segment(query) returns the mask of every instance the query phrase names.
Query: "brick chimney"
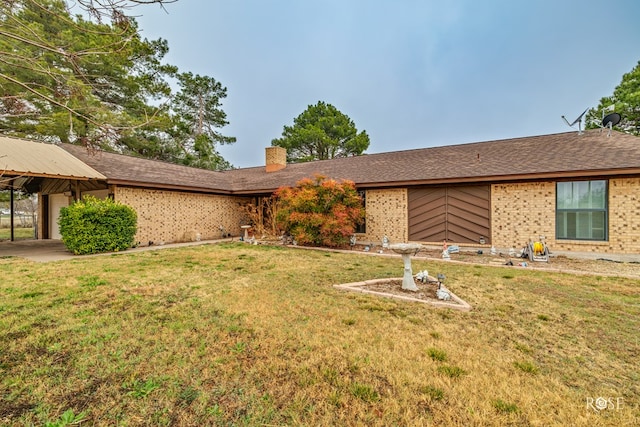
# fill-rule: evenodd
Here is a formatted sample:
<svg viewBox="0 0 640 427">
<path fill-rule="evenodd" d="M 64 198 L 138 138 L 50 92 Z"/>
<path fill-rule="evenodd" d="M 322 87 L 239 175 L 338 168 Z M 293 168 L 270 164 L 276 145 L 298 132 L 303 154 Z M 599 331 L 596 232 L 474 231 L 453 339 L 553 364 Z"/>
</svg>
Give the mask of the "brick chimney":
<svg viewBox="0 0 640 427">
<path fill-rule="evenodd" d="M 266 172 L 274 172 L 286 168 L 286 160 L 287 152 L 285 148 L 277 146 L 266 147 Z"/>
</svg>

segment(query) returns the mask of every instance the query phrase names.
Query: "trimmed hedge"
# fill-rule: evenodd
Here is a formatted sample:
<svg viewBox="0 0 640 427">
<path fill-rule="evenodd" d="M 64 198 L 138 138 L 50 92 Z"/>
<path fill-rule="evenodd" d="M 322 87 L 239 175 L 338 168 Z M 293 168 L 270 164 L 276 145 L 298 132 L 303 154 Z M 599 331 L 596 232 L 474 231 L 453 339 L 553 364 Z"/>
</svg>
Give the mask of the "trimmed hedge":
<svg viewBox="0 0 640 427">
<path fill-rule="evenodd" d="M 137 225 L 137 214 L 132 208 L 108 198 L 103 200 L 98 199 L 92 196 L 86 196 L 82 200 L 74 202 L 71 206 L 61 208 L 58 223 L 63 242 L 68 250 L 76 254 L 92 254 L 125 250 L 133 246 Z"/>
</svg>

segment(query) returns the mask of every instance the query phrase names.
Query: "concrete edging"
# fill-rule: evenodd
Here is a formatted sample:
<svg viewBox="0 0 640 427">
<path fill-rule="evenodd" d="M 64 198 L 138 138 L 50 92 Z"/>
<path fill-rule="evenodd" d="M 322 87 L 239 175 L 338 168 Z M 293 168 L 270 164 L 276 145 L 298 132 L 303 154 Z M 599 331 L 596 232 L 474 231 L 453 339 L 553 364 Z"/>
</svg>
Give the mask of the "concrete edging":
<svg viewBox="0 0 640 427">
<path fill-rule="evenodd" d="M 356 282 L 332 285 L 337 289 L 345 291 L 349 291 L 370 294 L 395 299 L 426 304 L 439 308 L 449 308 L 464 311 L 470 311 L 473 307 L 443 286 L 442 289 L 448 292 L 454 302 L 450 302 L 437 300 L 429 300 L 414 298 L 409 296 L 399 295 L 364 289 L 361 287 L 391 280 L 402 280 L 402 278 L 387 278 L 385 279 L 374 279 L 361 282 Z"/>
</svg>

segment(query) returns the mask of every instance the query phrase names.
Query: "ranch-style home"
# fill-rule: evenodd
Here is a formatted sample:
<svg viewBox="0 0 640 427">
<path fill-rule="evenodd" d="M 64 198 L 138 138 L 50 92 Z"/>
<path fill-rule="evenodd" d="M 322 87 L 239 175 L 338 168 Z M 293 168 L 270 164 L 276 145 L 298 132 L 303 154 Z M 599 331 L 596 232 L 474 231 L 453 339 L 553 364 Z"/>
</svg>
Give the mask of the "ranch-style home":
<svg viewBox="0 0 640 427">
<path fill-rule="evenodd" d="M 112 198 L 134 208 L 138 215 L 137 241 L 142 245 L 217 238 L 226 233 L 240 235 L 244 219 L 241 205 L 273 193 L 279 186 L 291 186 L 301 179 L 319 174 L 330 178 L 353 180 L 365 200 L 366 220 L 357 236 L 361 242 L 380 242 L 385 235 L 393 242 L 408 241 L 442 245 L 443 240 L 462 246 L 494 246 L 499 249 L 520 248 L 531 239 L 536 240 L 543 235 L 552 250 L 620 254 L 640 254 L 640 138 L 622 133 L 590 130 L 582 133 L 572 132 L 366 155 L 305 163 L 286 164 L 286 152 L 281 147 L 267 147 L 265 166 L 215 172 L 105 152 L 90 152 L 80 146 L 46 144 L 0 136 L 0 164 L 6 163 L 3 179 L 13 176 L 13 186 L 39 193 L 39 238 L 60 238 L 56 222 L 60 208 L 87 194 Z"/>
</svg>

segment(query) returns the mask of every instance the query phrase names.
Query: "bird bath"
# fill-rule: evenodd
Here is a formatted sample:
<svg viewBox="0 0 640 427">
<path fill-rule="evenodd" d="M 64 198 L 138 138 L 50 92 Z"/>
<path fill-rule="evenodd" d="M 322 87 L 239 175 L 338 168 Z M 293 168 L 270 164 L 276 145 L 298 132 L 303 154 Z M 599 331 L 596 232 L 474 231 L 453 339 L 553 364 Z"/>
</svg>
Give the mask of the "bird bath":
<svg viewBox="0 0 640 427">
<path fill-rule="evenodd" d="M 414 281 L 411 263 L 411 255 L 415 255 L 422 247 L 422 245 L 415 243 L 396 243 L 389 246 L 390 249 L 397 253 L 402 255 L 404 266 L 404 272 L 402 285 L 402 289 L 413 291 L 419 290 Z"/>
<path fill-rule="evenodd" d="M 244 230 L 244 235 L 243 239 L 244 241 L 248 241 L 249 239 L 249 229 L 253 228 L 252 227 L 251 225 L 241 225 L 240 228 Z"/>
</svg>

